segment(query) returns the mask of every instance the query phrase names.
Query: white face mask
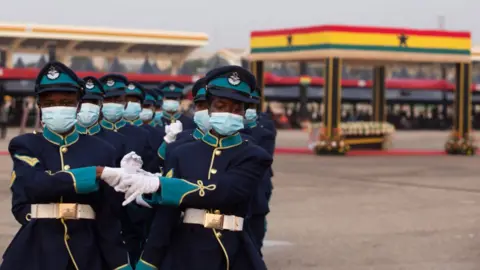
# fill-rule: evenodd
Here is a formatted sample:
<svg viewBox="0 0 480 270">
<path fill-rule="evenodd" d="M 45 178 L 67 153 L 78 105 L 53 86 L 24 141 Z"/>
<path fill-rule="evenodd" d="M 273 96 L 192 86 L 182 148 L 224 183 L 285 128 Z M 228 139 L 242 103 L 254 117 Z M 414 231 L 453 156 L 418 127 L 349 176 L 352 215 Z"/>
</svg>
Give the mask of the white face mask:
<svg viewBox="0 0 480 270">
<path fill-rule="evenodd" d="M 77 114 L 77 119 L 79 124 L 85 127 L 89 127 L 96 123 L 98 121 L 99 117 L 100 110 L 100 106 L 95 104 L 89 103 L 83 103 L 81 106 L 80 110 Z"/>
<path fill-rule="evenodd" d="M 203 110 L 197 111 L 194 113 L 194 117 L 193 119 L 198 128 L 202 130 L 204 133 L 210 130 L 211 126 L 209 121 L 210 119 L 210 117 L 207 109 Z"/>
<path fill-rule="evenodd" d="M 42 115 L 42 124 L 52 131 L 59 133 L 63 133 L 69 131 L 75 124 L 77 122 L 76 117 L 77 107 L 59 106 L 55 106 L 41 109 Z"/>
<path fill-rule="evenodd" d="M 143 108 L 141 112 L 140 113 L 140 119 L 143 121 L 148 121 L 152 120 L 153 116 L 153 110 L 151 109 Z"/>
<path fill-rule="evenodd" d="M 105 119 L 110 122 L 115 122 L 119 120 L 122 116 L 124 111 L 124 106 L 123 104 L 113 103 L 104 103 L 102 109 L 102 113 Z"/>
<path fill-rule="evenodd" d="M 169 112 L 176 112 L 179 108 L 180 103 L 179 102 L 178 100 L 171 100 L 167 99 L 165 100 L 164 101 L 162 107 L 163 110 Z"/>
<path fill-rule="evenodd" d="M 139 102 L 128 102 L 127 106 L 123 113 L 123 117 L 128 120 L 134 120 L 138 118 L 141 111 L 142 110 L 141 105 Z"/>
</svg>

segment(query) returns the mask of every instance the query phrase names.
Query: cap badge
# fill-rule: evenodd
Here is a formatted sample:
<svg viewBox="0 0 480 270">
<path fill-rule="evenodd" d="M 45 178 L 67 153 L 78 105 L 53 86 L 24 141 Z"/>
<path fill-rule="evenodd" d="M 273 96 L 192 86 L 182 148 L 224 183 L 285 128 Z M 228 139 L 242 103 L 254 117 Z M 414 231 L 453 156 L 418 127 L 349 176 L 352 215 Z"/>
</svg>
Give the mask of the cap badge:
<svg viewBox="0 0 480 270">
<path fill-rule="evenodd" d="M 50 67 L 48 72 L 47 74 L 47 78 L 51 80 L 55 80 L 55 79 L 59 78 L 60 74 L 55 68 L 55 67 L 51 66 L 53 67 Z"/>
<path fill-rule="evenodd" d="M 86 88 L 89 89 L 93 89 L 95 86 L 92 80 L 88 80 L 85 85 Z"/>
<path fill-rule="evenodd" d="M 135 90 L 135 85 L 133 84 L 129 84 L 128 87 L 129 90 Z"/>
<path fill-rule="evenodd" d="M 116 82 L 112 79 L 108 79 L 106 83 L 107 86 L 112 87 L 115 83 Z"/>
<path fill-rule="evenodd" d="M 242 82 L 241 81 L 239 77 L 237 72 L 234 72 L 228 79 L 229 84 L 230 84 L 234 86 L 238 85 Z"/>
<path fill-rule="evenodd" d="M 174 91 L 176 87 L 174 86 L 176 85 L 171 84 L 169 87 L 170 90 L 173 91 Z"/>
</svg>

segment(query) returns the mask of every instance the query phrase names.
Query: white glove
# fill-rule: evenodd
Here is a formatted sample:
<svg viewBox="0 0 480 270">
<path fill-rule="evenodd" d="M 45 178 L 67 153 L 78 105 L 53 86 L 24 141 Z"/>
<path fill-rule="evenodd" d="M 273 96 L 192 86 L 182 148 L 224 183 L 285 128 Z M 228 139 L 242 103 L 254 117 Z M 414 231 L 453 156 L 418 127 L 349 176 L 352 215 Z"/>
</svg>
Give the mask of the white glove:
<svg viewBox="0 0 480 270">
<path fill-rule="evenodd" d="M 132 179 L 128 189 L 125 193 L 125 201 L 121 204 L 124 206 L 128 205 L 129 203 L 133 201 L 139 196 L 143 194 L 148 194 L 156 192 L 160 187 L 160 180 L 157 176 L 141 175 L 135 175 Z"/>
<path fill-rule="evenodd" d="M 154 176 L 156 176 L 153 174 L 148 172 L 141 169 L 126 169 L 125 174 L 123 174 L 118 184 L 114 187 L 115 191 L 125 193 L 136 179 L 139 179 L 141 175 Z"/>
<path fill-rule="evenodd" d="M 118 168 L 104 167 L 100 178 L 112 187 L 116 187 L 120 182 L 121 178 L 125 173 L 124 169 L 122 168 Z"/>
<path fill-rule="evenodd" d="M 132 170 L 128 170 L 129 169 L 141 169 L 142 165 L 143 167 L 143 162 L 140 156 L 139 157 L 136 153 L 132 151 L 124 156 L 121 161 L 121 168 L 127 169 L 127 172 Z"/>
<path fill-rule="evenodd" d="M 135 198 L 136 204 L 137 204 L 144 207 L 151 208 L 153 207 L 150 205 L 144 200 L 142 195 L 140 195 Z"/>
<path fill-rule="evenodd" d="M 176 140 L 176 136 L 183 131 L 183 126 L 181 122 L 179 121 L 177 121 L 165 127 L 165 130 L 166 134 L 164 137 L 165 142 L 170 143 Z"/>
</svg>

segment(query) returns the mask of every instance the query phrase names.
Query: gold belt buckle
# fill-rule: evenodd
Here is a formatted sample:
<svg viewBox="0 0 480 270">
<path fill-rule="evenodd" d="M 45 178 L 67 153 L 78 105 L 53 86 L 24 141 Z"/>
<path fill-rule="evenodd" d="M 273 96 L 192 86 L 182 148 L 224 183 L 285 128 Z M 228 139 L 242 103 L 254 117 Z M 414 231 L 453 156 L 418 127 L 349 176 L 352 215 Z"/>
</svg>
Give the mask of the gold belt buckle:
<svg viewBox="0 0 480 270">
<path fill-rule="evenodd" d="M 78 219 L 77 213 L 77 207 L 78 205 L 74 203 L 60 203 L 58 206 L 58 208 L 59 218 L 64 219 Z"/>
<path fill-rule="evenodd" d="M 224 217 L 222 214 L 220 214 L 206 213 L 205 215 L 204 222 L 204 226 L 205 228 L 216 229 L 220 230 L 223 229 Z"/>
</svg>

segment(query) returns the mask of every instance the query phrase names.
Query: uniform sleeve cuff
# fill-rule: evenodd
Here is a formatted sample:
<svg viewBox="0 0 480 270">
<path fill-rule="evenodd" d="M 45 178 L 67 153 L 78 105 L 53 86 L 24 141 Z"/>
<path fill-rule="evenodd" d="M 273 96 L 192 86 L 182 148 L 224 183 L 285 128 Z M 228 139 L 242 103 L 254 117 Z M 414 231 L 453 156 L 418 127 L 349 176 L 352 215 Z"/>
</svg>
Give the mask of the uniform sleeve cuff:
<svg viewBox="0 0 480 270">
<path fill-rule="evenodd" d="M 147 262 L 142 259 L 140 259 L 137 264 L 135 268 L 137 270 L 152 270 L 159 269 L 153 265 Z"/>
<path fill-rule="evenodd" d="M 166 151 L 167 144 L 166 142 L 162 142 L 162 143 L 159 148 L 157 152 L 158 156 L 163 160 L 165 159 Z"/>
<path fill-rule="evenodd" d="M 99 186 L 96 177 L 96 169 L 95 165 L 90 167 L 86 167 L 73 169 L 67 172 L 72 175 L 74 183 L 75 191 L 80 194 L 90 193 L 98 190 Z"/>
<path fill-rule="evenodd" d="M 176 178 L 163 177 L 159 177 L 160 179 L 160 189 L 161 187 L 160 194 L 161 204 L 166 205 L 173 205 L 177 206 L 180 205 L 184 197 L 189 194 L 202 188 L 198 185 L 194 184 L 182 179 Z"/>
<path fill-rule="evenodd" d="M 114 269 L 115 270 L 133 270 L 133 269 L 130 264 L 126 264 L 121 266 L 120 266 Z"/>
</svg>

